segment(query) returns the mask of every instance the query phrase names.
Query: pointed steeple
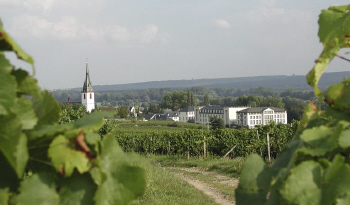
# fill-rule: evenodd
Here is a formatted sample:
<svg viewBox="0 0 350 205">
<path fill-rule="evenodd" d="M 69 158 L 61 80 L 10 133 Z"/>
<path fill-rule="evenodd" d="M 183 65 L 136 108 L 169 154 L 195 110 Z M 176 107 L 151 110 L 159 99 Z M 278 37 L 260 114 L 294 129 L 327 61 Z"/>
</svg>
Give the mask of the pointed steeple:
<svg viewBox="0 0 350 205">
<path fill-rule="evenodd" d="M 83 87 L 83 92 L 92 92 L 93 90 L 89 74 L 88 64 L 88 60 L 86 63 L 86 75 Z"/>
</svg>

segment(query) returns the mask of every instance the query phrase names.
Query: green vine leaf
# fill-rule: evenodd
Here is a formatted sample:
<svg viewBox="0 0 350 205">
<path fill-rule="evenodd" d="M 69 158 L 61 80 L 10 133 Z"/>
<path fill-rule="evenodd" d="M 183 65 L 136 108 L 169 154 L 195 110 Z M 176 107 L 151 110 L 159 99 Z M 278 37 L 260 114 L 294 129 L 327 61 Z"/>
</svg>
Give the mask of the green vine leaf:
<svg viewBox="0 0 350 205">
<path fill-rule="evenodd" d="M 291 204 L 310 205 L 319 205 L 321 200 L 321 195 L 322 193 L 319 187 L 323 172 L 322 168 L 317 162 L 311 161 L 306 161 L 293 168 L 290 175 L 286 180 L 280 191 L 281 195 Z"/>
<path fill-rule="evenodd" d="M 10 107 L 14 104 L 16 96 L 16 83 L 15 79 L 10 73 L 12 69 L 12 67 L 9 62 L 5 57 L 3 53 L 1 51 L 0 53 L 0 97 L 1 95 L 0 102 L 0 115 L 3 114 L 8 114 L 10 110 Z"/>
<path fill-rule="evenodd" d="M 0 51 L 14 51 L 19 59 L 21 59 L 29 63 L 33 66 L 33 71 L 35 74 L 34 62 L 33 58 L 23 50 L 22 49 L 12 38 L 5 30 L 2 25 L 2 22 L 0 25 Z"/>
<path fill-rule="evenodd" d="M 47 91 L 43 91 L 40 97 L 36 98 L 34 98 L 33 103 L 33 107 L 36 114 L 38 118 L 38 125 L 48 124 L 52 124 L 57 123 L 57 122 L 59 118 L 59 111 L 60 109 L 57 102 L 56 101 L 53 97 L 52 94 Z"/>
<path fill-rule="evenodd" d="M 94 204 L 93 199 L 95 193 L 97 189 L 97 185 L 95 184 L 94 183 L 92 179 L 88 173 L 86 173 L 82 175 L 75 172 L 74 173 L 71 177 L 64 179 L 60 185 L 59 196 L 60 194 L 60 200 L 59 204 L 62 205 L 92 205 Z"/>
<path fill-rule="evenodd" d="M 37 123 L 38 120 L 33 110 L 31 101 L 29 99 L 22 97 L 18 98 L 17 98 L 13 108 L 13 112 L 16 113 L 22 125 L 22 129 L 30 129 L 34 128 Z"/>
<path fill-rule="evenodd" d="M 12 114 L 7 116 L 0 116 L 0 121 L 3 123 L 0 123 L 0 149 L 3 153 L 13 168 L 16 172 L 18 177 L 22 177 L 26 164 L 28 160 L 27 137 L 21 131 L 21 121 L 14 115 Z"/>
<path fill-rule="evenodd" d="M 145 190 L 146 181 L 145 180 L 145 173 L 143 169 L 139 167 L 133 166 L 131 164 L 135 156 L 131 157 L 130 155 L 123 152 L 118 145 L 114 137 L 108 135 L 104 137 L 101 146 L 101 154 L 99 159 L 99 164 L 103 176 L 103 180 L 102 184 L 97 191 L 94 199 L 97 205 L 114 204 L 129 204 L 130 202 L 143 194 Z"/>
<path fill-rule="evenodd" d="M 328 105 L 335 108 L 336 109 L 342 110 L 349 109 L 350 107 L 350 85 L 349 87 L 350 82 L 350 78 L 346 78 L 343 83 L 335 84 L 329 87 L 326 93 L 326 101 Z"/>
<path fill-rule="evenodd" d="M 307 77 L 307 81 L 314 89 L 316 95 L 320 96 L 320 101 L 322 100 L 323 92 L 317 87 L 318 82 L 327 66 L 341 48 L 350 47 L 350 10 L 350 6 L 348 5 L 346 6 L 337 6 L 331 7 L 327 10 L 323 10 L 319 18 L 319 30 L 318 34 L 320 39 L 324 46 L 324 50 L 322 52 L 320 56 L 316 61 L 314 68 L 308 73 Z"/>
<path fill-rule="evenodd" d="M 73 174 L 74 168 L 78 168 L 76 169 L 81 173 L 87 172 L 89 169 L 91 165 L 88 158 L 86 157 L 84 152 L 76 150 L 76 143 L 71 141 L 63 136 L 62 134 L 54 139 L 50 145 L 48 152 L 48 156 L 52 159 L 52 163 L 56 170 L 67 177 L 71 176 Z"/>
<path fill-rule="evenodd" d="M 12 75 L 15 76 L 17 83 L 17 92 L 21 94 L 30 95 L 36 97 L 38 97 L 40 94 L 40 88 L 37 84 L 37 80 L 35 79 L 31 76 L 25 71 L 21 69 L 17 69 L 12 71 Z"/>
<path fill-rule="evenodd" d="M 17 198 L 17 204 L 20 205 L 57 205 L 59 202 L 59 196 L 57 192 L 56 193 L 56 188 L 52 177 L 42 173 L 43 174 L 33 174 L 32 176 L 25 180 L 23 180 L 19 189 L 20 193 Z"/>
<path fill-rule="evenodd" d="M 320 126 L 318 127 L 314 127 L 310 129 L 306 129 L 300 136 L 300 137 L 308 146 L 301 149 L 300 151 L 304 153 L 309 154 L 313 156 L 321 156 L 337 148 L 339 135 L 342 129 L 341 125 L 336 131 L 332 128 L 325 126 Z"/>
<path fill-rule="evenodd" d="M 0 203 L 1 205 L 5 205 L 8 204 L 9 196 L 10 196 L 9 189 L 7 188 L 3 189 L 0 189 Z"/>
</svg>

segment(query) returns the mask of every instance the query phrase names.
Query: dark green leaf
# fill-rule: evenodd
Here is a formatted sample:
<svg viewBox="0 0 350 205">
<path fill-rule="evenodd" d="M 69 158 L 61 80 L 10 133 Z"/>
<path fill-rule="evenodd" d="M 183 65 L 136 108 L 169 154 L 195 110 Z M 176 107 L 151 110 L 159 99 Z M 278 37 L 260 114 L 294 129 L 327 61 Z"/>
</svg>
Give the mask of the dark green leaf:
<svg viewBox="0 0 350 205">
<path fill-rule="evenodd" d="M 13 108 L 13 112 L 17 114 L 18 117 L 21 122 L 23 130 L 24 129 L 33 129 L 37 122 L 37 118 L 33 110 L 31 101 L 26 98 L 22 97 L 19 98 L 17 98 Z"/>
<path fill-rule="evenodd" d="M 349 129 L 347 130 L 343 130 L 340 135 L 339 140 L 339 146 L 343 148 L 349 148 L 350 146 L 350 131 Z"/>
<path fill-rule="evenodd" d="M 0 103 L 0 115 L 3 114 L 8 114 L 8 113 L 13 105 L 15 101 L 16 95 L 16 83 L 15 79 L 10 73 L 12 68 L 8 60 L 7 60 L 2 52 L 0 52 Z"/>
<path fill-rule="evenodd" d="M 139 167 L 131 165 L 134 158 L 127 154 L 122 151 L 119 147 L 116 141 L 113 136 L 108 135 L 104 137 L 102 144 L 102 152 L 99 160 L 99 164 L 101 168 L 102 175 L 105 176 L 102 184 L 97 191 L 94 199 L 98 205 L 113 204 L 129 204 L 133 200 L 142 195 L 145 190 L 145 173 L 143 169 Z"/>
<path fill-rule="evenodd" d="M 10 188 L 10 191 L 15 192 L 19 186 L 19 181 L 15 171 L 14 168 L 10 165 L 8 161 L 2 153 L 1 151 L 0 154 L 0 166 L 1 164 L 0 173 L 0 189 L 6 188 Z"/>
<path fill-rule="evenodd" d="M 114 113 L 108 112 L 94 112 L 79 119 L 75 121 L 74 126 L 75 128 L 80 129 L 97 131 L 103 124 L 103 118 L 109 116 L 110 116 Z"/>
<path fill-rule="evenodd" d="M 95 193 L 97 189 L 97 185 L 95 184 L 88 173 L 82 175 L 75 172 L 74 173 L 70 178 L 68 178 L 64 179 L 60 186 L 61 187 L 59 192 L 60 198 L 60 203 L 58 204 L 65 205 L 92 205 L 94 204 L 93 199 Z"/>
<path fill-rule="evenodd" d="M 44 174 L 33 174 L 32 176 L 25 180 L 23 180 L 19 189 L 20 193 L 17 199 L 18 205 L 57 205 L 59 202 L 59 196 L 57 192 L 56 193 L 56 188 L 52 178 Z"/>
<path fill-rule="evenodd" d="M 33 65 L 34 61 L 30 55 L 29 55 L 23 50 L 21 48 L 11 37 L 4 29 L 2 25 L 0 25 L 0 51 L 14 51 L 19 59 L 21 59 Z M 34 66 L 33 66 L 33 70 L 34 70 Z"/>
<path fill-rule="evenodd" d="M 340 197 L 340 194 L 345 194 L 350 195 L 350 168 L 349 164 L 345 163 L 345 158 L 339 155 L 336 155 L 333 160 L 331 165 L 327 170 L 325 174 L 324 179 L 322 194 L 322 204 L 326 205 L 327 204 L 334 204 L 336 200 L 336 198 Z"/>
<path fill-rule="evenodd" d="M 12 73 L 13 76 L 15 76 L 17 83 L 17 92 L 22 93 L 20 94 L 25 94 L 33 96 L 39 96 L 40 92 L 40 88 L 37 84 L 37 80 L 30 76 L 29 76 L 27 72 L 21 69 L 17 69 L 19 70 L 14 70 Z"/>
<path fill-rule="evenodd" d="M 38 125 L 49 124 L 57 123 L 57 122 L 59 118 L 59 113 L 60 109 L 57 102 L 56 101 L 53 97 L 52 94 L 47 91 L 43 91 L 41 97 L 35 98 L 34 99 L 33 104 L 34 106 L 34 110 L 38 118 Z"/>
<path fill-rule="evenodd" d="M 0 141 L 1 141 L 0 145 L 0 149 L 3 153 L 13 168 L 16 172 L 18 177 L 22 177 L 28 158 L 27 139 L 26 135 L 21 132 L 21 121 L 12 114 L 7 116 L 0 116 Z"/>
</svg>

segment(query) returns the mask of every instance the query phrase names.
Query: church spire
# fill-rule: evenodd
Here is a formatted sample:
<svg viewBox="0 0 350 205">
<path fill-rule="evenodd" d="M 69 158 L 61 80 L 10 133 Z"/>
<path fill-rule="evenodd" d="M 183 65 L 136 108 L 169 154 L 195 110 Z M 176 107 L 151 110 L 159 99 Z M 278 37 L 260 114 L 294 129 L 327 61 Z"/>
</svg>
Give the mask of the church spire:
<svg viewBox="0 0 350 205">
<path fill-rule="evenodd" d="M 86 75 L 83 87 L 83 92 L 92 92 L 93 90 L 89 74 L 88 63 L 88 61 L 86 61 Z"/>
</svg>

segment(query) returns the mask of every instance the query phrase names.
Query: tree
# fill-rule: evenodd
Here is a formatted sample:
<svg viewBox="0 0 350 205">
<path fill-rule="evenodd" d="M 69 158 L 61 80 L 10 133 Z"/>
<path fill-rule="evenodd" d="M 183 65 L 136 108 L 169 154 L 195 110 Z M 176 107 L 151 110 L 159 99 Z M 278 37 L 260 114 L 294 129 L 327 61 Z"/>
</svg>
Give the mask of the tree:
<svg viewBox="0 0 350 205">
<path fill-rule="evenodd" d="M 198 103 L 197 97 L 196 99 L 194 95 L 189 89 L 188 92 L 180 91 L 178 91 L 166 94 L 163 98 L 160 104 L 160 107 L 166 109 L 179 110 L 177 109 L 184 108 L 190 106 L 197 105 Z"/>
<path fill-rule="evenodd" d="M 215 130 L 217 129 L 221 129 L 225 128 L 224 121 L 222 119 L 215 116 L 214 117 L 210 117 L 209 122 L 211 129 Z"/>
<path fill-rule="evenodd" d="M 204 105 L 207 106 L 209 106 L 210 102 L 209 96 L 207 92 L 204 96 L 204 100 L 202 101 L 204 101 Z"/>
<path fill-rule="evenodd" d="M 122 118 L 127 118 L 128 116 L 128 107 L 123 105 L 124 106 L 119 106 L 117 109 L 117 115 Z"/>
</svg>

